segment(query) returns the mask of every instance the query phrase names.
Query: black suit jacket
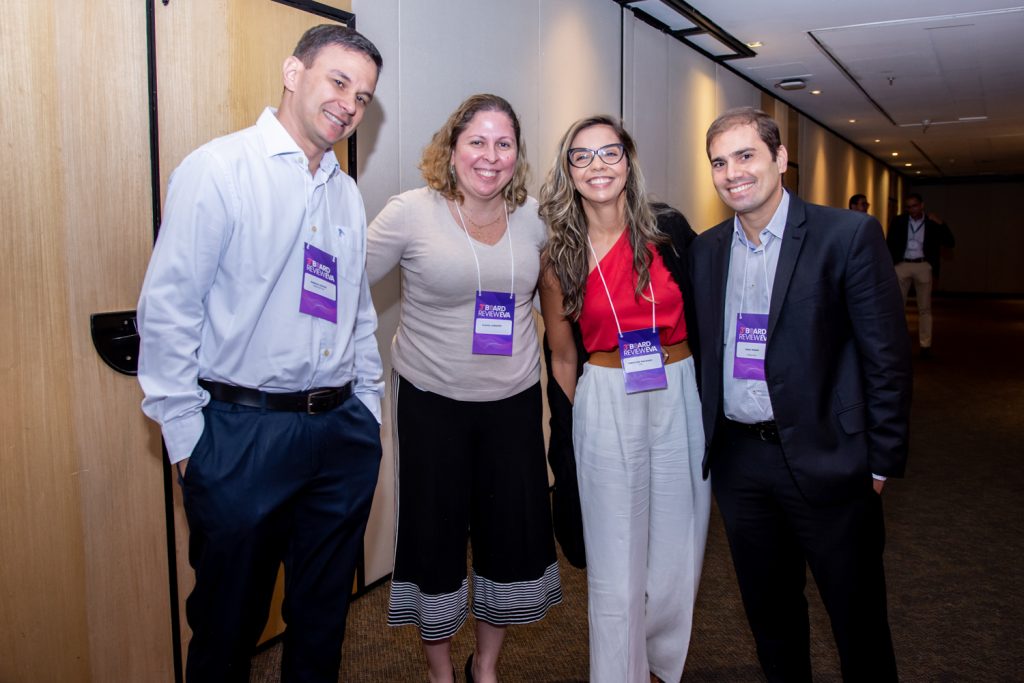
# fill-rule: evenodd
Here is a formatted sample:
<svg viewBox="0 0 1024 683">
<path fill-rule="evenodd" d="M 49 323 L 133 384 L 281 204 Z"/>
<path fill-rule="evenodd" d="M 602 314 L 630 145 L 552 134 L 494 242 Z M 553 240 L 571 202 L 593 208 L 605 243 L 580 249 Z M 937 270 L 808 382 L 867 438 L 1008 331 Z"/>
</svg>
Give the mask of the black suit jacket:
<svg viewBox="0 0 1024 683">
<path fill-rule="evenodd" d="M 924 258 L 932 267 L 932 273 L 936 278 L 939 274 L 941 262 L 940 253 L 942 247 L 951 248 L 955 246 L 955 239 L 949 227 L 945 224 L 934 221 L 926 217 L 924 227 Z M 909 219 L 909 214 L 900 214 L 891 221 L 887 237 L 887 243 L 893 264 L 903 261 L 908 239 Z"/>
<path fill-rule="evenodd" d="M 855 495 L 870 481 L 870 475 L 902 476 L 908 451 L 908 424 L 911 390 L 910 345 L 898 284 L 877 221 L 870 215 L 808 204 L 792 195 L 771 298 L 765 366 L 766 381 L 785 457 L 799 490 L 811 503 L 822 504 Z M 709 460 L 710 446 L 723 416 L 723 373 L 725 292 L 733 234 L 732 218 L 698 236 L 690 249 L 693 302 L 699 351 L 697 358 L 707 450 L 704 463 L 705 475 L 715 466 Z"/>
</svg>

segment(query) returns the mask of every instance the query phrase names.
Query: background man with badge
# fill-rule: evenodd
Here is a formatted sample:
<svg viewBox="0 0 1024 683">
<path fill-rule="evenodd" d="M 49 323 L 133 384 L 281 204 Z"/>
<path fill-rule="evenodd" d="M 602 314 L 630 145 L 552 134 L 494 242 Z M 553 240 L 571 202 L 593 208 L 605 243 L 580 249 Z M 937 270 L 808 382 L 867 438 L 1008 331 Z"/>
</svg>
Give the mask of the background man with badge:
<svg viewBox="0 0 1024 683">
<path fill-rule="evenodd" d="M 869 215 L 808 204 L 783 190 L 781 178 L 789 160 L 775 121 L 759 110 L 745 108 L 726 111 L 708 128 L 707 147 L 715 188 L 736 215 L 696 238 L 690 255 L 697 329 L 697 358 L 707 450 L 704 463 L 724 522 L 746 611 L 768 681 L 811 682 L 808 612 L 804 591 L 808 564 L 829 612 L 845 681 L 897 681 L 897 674 L 887 616 L 883 561 L 884 532 L 880 493 L 886 477 L 903 475 L 907 451 L 911 381 L 909 344 L 898 286 L 878 222 Z"/>
<path fill-rule="evenodd" d="M 215 140 L 192 152 L 171 176 L 161 228 L 137 307 L 141 344 L 138 378 L 145 393 L 143 412 L 161 424 L 169 460 L 177 465 L 190 532 L 189 556 L 197 581 L 186 605 L 191 632 L 186 671 L 188 681 L 249 681 L 249 658 L 265 623 L 279 565 L 285 563 L 283 681 L 337 681 L 349 594 L 382 455 L 379 432 L 382 368 L 375 337 L 376 319 L 365 274 L 366 220 L 362 199 L 353 180 L 342 171 L 331 147 L 354 132 L 372 99 L 383 60 L 374 45 L 359 33 L 341 26 L 323 25 L 309 29 L 283 64 L 283 93 L 279 109 L 266 108 L 254 126 Z"/>
</svg>

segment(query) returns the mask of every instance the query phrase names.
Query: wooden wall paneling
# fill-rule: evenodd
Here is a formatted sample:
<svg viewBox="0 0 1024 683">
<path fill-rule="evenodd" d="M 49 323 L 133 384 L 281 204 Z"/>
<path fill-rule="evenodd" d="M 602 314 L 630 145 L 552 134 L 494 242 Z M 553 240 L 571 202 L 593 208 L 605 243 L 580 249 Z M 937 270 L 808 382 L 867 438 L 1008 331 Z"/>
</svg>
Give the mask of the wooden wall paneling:
<svg viewBox="0 0 1024 683">
<path fill-rule="evenodd" d="M 135 378 L 119 374 L 104 364 L 93 347 L 89 331 L 90 313 L 134 309 L 151 247 L 152 228 L 146 54 L 146 12 L 143 3 L 124 3 L 119 0 L 94 0 L 88 3 L 58 3 L 56 52 L 62 114 L 59 127 L 65 179 L 62 228 L 66 231 L 68 299 L 65 314 L 71 325 L 73 424 L 82 506 L 82 533 L 85 544 L 85 586 L 92 681 L 142 681 L 157 683 L 174 680 L 163 491 L 163 467 L 156 428 L 139 410 L 142 395 Z"/>
<path fill-rule="evenodd" d="M 51 3 L 0 2 L 0 88 L 7 94 L 0 103 L 0 133 L 6 162 L 0 169 L 0 246 L 0 280 L 4 303 L 0 307 L 0 381 L 6 390 L 0 417 L 0 538 L 5 552 L 0 567 L 0 681 L 86 681 L 89 657 L 84 587 L 85 557 L 81 536 L 81 507 L 78 480 L 79 468 L 72 435 L 71 324 L 67 317 L 68 293 L 64 274 L 67 264 L 62 158 L 56 134 L 62 117 L 56 60 L 55 9 Z"/>
</svg>

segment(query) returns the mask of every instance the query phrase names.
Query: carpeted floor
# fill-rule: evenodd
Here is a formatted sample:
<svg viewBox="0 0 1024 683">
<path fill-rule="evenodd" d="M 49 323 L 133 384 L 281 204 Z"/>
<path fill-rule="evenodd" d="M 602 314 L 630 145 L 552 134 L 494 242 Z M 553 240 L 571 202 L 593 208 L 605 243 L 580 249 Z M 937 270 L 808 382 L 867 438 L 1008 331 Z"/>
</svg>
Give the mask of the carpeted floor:
<svg viewBox="0 0 1024 683">
<path fill-rule="evenodd" d="M 1024 682 L 1024 589 L 1021 566 L 1024 541 L 1024 301 L 939 299 L 935 301 L 935 345 L 932 359 L 915 361 L 915 392 L 912 419 L 912 447 L 906 480 L 889 482 L 884 495 L 888 535 L 886 551 L 891 620 L 902 682 Z M 762 681 L 742 609 L 720 520 L 714 511 L 684 683 Z M 499 668 L 503 681 L 576 683 L 588 680 L 585 573 L 562 563 L 565 602 L 540 624 L 510 629 Z M 388 586 L 381 586 L 354 602 L 350 613 L 341 680 L 354 683 L 424 681 L 426 677 L 417 636 L 412 628 L 392 629 L 384 625 Z M 812 615 L 812 652 L 816 682 L 841 681 L 827 618 L 811 585 L 808 592 Z M 255 656 L 251 682 L 278 681 L 279 644 Z M 472 630 L 469 624 L 454 640 L 454 660 L 459 671 L 472 648 Z M 916 337 L 916 322 L 911 315 L 910 326 Z"/>
</svg>

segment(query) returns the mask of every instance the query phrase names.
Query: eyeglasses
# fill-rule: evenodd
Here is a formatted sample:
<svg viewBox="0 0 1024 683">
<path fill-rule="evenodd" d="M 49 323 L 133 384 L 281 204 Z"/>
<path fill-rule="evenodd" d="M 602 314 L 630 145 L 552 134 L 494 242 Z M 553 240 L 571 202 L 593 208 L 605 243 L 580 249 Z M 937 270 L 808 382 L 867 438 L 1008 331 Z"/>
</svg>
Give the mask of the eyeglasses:
<svg viewBox="0 0 1024 683">
<path fill-rule="evenodd" d="M 587 168 L 593 161 L 595 156 L 599 156 L 606 165 L 614 165 L 620 162 L 625 155 L 624 150 L 624 145 L 621 143 L 613 143 L 602 147 L 596 150 L 585 148 L 573 148 L 569 149 L 567 154 L 570 165 L 577 168 Z"/>
</svg>

